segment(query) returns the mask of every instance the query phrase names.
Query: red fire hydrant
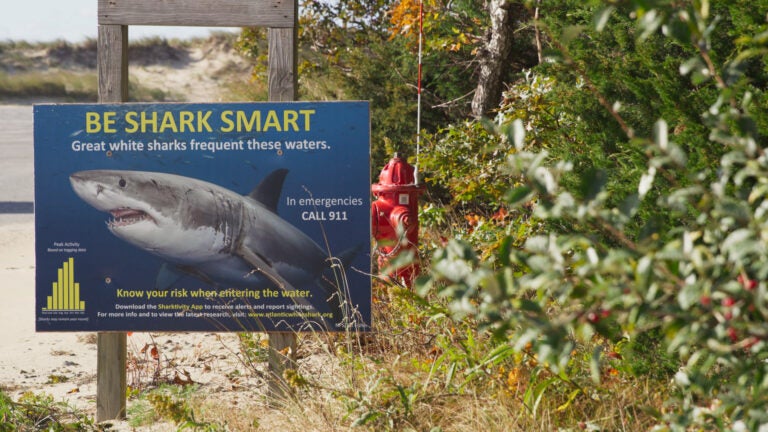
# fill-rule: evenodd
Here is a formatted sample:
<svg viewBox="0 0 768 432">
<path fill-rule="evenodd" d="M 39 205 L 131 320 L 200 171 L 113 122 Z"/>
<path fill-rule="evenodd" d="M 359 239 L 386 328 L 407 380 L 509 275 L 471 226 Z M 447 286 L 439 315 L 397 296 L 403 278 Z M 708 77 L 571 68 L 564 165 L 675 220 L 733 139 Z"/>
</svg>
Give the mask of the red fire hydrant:
<svg viewBox="0 0 768 432">
<path fill-rule="evenodd" d="M 372 194 L 376 198 L 372 203 L 372 233 L 377 244 L 378 264 L 380 270 L 387 268 L 391 260 L 400 254 L 409 250 L 414 253 L 414 259 L 410 264 L 394 269 L 388 276 L 410 288 L 413 281 L 420 271 L 417 252 L 418 242 L 418 198 L 425 190 L 424 186 L 415 183 L 414 168 L 395 153 L 394 157 L 389 161 L 380 173 L 379 182 L 371 186 Z"/>
</svg>

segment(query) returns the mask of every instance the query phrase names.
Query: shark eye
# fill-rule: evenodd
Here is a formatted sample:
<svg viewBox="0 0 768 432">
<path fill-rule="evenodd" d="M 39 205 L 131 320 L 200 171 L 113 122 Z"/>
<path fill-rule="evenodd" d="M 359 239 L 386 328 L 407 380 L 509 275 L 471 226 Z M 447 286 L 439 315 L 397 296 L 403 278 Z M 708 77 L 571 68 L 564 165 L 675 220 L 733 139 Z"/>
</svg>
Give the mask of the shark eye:
<svg viewBox="0 0 768 432">
<path fill-rule="evenodd" d="M 125 187 L 127 183 L 126 180 L 121 178 L 118 183 L 121 188 L 123 188 Z"/>
</svg>

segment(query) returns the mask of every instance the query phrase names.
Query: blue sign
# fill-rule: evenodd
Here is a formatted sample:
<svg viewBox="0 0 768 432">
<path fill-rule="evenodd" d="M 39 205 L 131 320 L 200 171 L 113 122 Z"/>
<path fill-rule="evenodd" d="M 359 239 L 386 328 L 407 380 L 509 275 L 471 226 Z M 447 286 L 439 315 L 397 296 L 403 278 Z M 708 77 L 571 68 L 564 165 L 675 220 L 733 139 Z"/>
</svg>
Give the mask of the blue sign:
<svg viewBox="0 0 768 432">
<path fill-rule="evenodd" d="M 34 110 L 36 268 L 36 327 L 38 331 L 287 331 L 369 329 L 371 308 L 370 247 L 370 118 L 368 102 L 293 102 L 285 103 L 185 104 L 105 104 L 35 105 Z"/>
</svg>

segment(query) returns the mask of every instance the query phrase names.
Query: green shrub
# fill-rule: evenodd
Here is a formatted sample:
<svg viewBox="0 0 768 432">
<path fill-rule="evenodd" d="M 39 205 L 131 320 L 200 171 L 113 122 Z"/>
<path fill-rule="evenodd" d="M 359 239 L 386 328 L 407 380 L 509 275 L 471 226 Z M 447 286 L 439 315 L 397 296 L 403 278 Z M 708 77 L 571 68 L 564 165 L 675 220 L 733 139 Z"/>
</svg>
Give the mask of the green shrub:
<svg viewBox="0 0 768 432">
<path fill-rule="evenodd" d="M 606 90 L 598 84 L 586 84 L 575 98 L 592 98 L 591 106 L 605 110 L 605 115 L 569 117 L 580 130 L 571 151 L 563 152 L 550 130 L 540 134 L 514 109 L 498 121 L 501 137 L 514 145 L 504 164 L 515 184 L 504 195 L 504 204 L 513 209 L 530 209 L 532 217 L 547 224 L 545 232 L 524 239 L 511 234 L 501 241 L 493 265 L 482 259 L 468 242 L 453 240 L 435 253 L 430 274 L 419 281 L 420 293 L 444 295 L 454 318 L 475 320 L 514 353 L 532 352 L 554 377 L 571 380 L 573 353 L 589 348 L 588 363 L 594 383 L 604 381 L 600 366 L 614 357 L 627 373 L 673 377 L 675 392 L 668 396 L 663 410 L 654 411 L 659 430 L 722 429 L 763 431 L 768 425 L 768 284 L 768 249 L 766 245 L 768 226 L 768 159 L 764 156 L 763 56 L 768 50 L 765 24 L 755 25 L 757 35 L 740 34 L 731 44 L 721 36 L 744 26 L 730 18 L 726 6 L 699 2 L 681 6 L 635 1 L 631 10 L 607 5 L 593 10 L 595 26 L 608 30 L 620 13 L 632 13 L 636 21 L 633 43 L 657 45 L 661 36 L 680 50 L 677 58 L 664 60 L 678 68 L 708 105 L 687 131 L 707 130 L 704 144 L 690 147 L 690 138 L 703 139 L 700 132 L 690 136 L 673 127 L 682 115 L 669 106 L 652 121 L 631 103 L 628 112 L 605 100 Z M 580 32 L 566 26 L 552 42 L 561 60 L 585 83 L 592 77 L 571 52 L 573 39 L 585 45 L 593 38 L 571 38 Z M 608 173 L 596 149 L 603 147 L 618 162 L 628 148 L 626 163 Z M 654 368 L 646 359 L 650 356 L 660 358 Z M 624 136 L 606 145 L 605 136 Z M 677 102 L 689 108 L 701 103 L 687 104 L 678 96 Z M 703 170 L 707 160 L 715 160 L 710 170 Z M 591 136 L 599 128 L 613 132 Z M 714 53 L 713 47 L 732 50 Z M 586 159 L 577 152 L 582 145 Z M 653 214 L 664 215 L 661 223 Z"/>
<path fill-rule="evenodd" d="M 0 431 L 11 431 L 44 430 L 56 432 L 71 431 L 94 431 L 99 429 L 95 424 L 93 419 L 82 413 L 69 407 L 66 403 L 54 401 L 52 396 L 45 394 L 37 394 L 30 392 L 26 392 L 16 402 L 0 389 Z"/>
</svg>

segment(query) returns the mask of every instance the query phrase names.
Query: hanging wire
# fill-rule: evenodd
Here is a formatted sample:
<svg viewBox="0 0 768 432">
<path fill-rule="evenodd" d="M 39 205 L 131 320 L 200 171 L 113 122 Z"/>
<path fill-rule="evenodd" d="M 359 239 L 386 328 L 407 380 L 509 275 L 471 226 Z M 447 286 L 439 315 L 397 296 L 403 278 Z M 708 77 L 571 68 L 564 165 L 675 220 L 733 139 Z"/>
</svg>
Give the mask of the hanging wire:
<svg viewBox="0 0 768 432">
<path fill-rule="evenodd" d="M 419 0 L 419 21 L 418 70 L 417 99 L 417 125 L 416 148 L 416 162 L 414 170 L 414 180 L 415 184 L 419 185 L 419 159 L 420 151 L 421 129 L 421 114 L 422 74 L 422 63 L 423 41 L 423 0 Z"/>
</svg>

